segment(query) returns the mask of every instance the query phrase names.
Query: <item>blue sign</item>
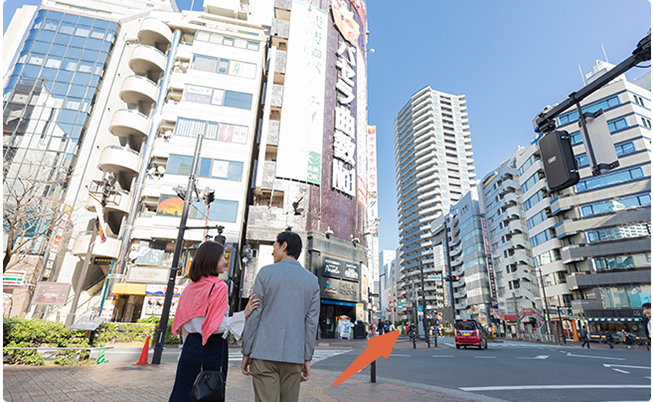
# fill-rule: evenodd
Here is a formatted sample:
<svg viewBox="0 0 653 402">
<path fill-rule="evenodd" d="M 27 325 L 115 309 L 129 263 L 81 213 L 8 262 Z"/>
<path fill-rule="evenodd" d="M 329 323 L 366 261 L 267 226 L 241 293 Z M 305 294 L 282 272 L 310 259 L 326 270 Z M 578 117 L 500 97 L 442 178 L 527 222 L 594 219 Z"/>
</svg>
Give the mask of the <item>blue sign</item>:
<svg viewBox="0 0 653 402">
<path fill-rule="evenodd" d="M 419 305 L 418 308 L 418 312 L 422 312 L 423 310 L 423 306 Z"/>
<path fill-rule="evenodd" d="M 398 302 L 398 307 L 402 307 L 402 302 Z"/>
<path fill-rule="evenodd" d="M 497 308 L 498 306 L 498 301 L 493 301 L 493 307 Z"/>
</svg>

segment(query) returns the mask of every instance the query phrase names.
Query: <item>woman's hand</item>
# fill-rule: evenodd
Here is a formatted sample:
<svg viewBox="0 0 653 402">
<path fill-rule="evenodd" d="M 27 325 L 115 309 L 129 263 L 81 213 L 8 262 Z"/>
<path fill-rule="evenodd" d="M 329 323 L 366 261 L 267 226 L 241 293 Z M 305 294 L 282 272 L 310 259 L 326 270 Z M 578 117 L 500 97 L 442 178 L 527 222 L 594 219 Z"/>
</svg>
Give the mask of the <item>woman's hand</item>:
<svg viewBox="0 0 653 402">
<path fill-rule="evenodd" d="M 244 313 L 245 318 L 247 319 L 255 309 L 259 307 L 261 303 L 259 298 L 255 299 L 256 294 L 252 294 L 249 299 L 249 301 L 245 308 Z"/>
</svg>

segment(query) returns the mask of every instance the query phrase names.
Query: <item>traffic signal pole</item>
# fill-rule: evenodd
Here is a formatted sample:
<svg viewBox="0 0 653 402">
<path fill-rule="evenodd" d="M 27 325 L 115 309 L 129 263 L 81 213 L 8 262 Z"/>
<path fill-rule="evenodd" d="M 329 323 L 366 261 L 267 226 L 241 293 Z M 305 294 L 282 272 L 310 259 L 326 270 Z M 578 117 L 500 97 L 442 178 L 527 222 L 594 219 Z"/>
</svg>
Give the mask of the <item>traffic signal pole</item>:
<svg viewBox="0 0 653 402">
<path fill-rule="evenodd" d="M 421 286 L 422 288 L 422 303 L 423 325 L 425 340 L 426 338 L 427 348 L 430 348 L 430 340 L 429 331 L 427 330 L 426 307 L 426 296 L 424 284 L 424 280 L 423 265 L 421 259 L 420 261 Z"/>
</svg>

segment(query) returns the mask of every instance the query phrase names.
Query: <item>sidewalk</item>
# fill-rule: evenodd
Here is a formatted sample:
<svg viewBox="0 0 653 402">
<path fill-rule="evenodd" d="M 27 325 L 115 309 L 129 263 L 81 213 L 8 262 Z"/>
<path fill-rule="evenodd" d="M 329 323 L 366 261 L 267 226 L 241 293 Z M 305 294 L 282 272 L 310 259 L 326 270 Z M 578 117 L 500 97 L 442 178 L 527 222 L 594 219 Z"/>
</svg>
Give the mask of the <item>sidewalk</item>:
<svg viewBox="0 0 653 402">
<path fill-rule="evenodd" d="M 174 382 L 176 365 L 170 364 L 152 365 L 145 367 L 134 366 L 130 363 L 108 363 L 100 365 L 67 367 L 49 366 L 38 367 L 4 365 L 3 399 L 8 402 L 85 401 L 110 402 L 145 401 L 167 401 Z M 370 383 L 369 375 L 358 374 L 336 387 L 332 385 L 338 373 L 320 370 L 312 370 L 310 381 L 301 385 L 300 402 L 371 401 L 413 401 L 417 402 L 438 401 L 463 402 L 468 401 L 489 401 L 492 399 L 459 391 L 406 383 L 401 381 L 378 378 L 376 384 Z M 239 368 L 232 365 L 228 373 L 227 398 L 229 402 L 254 400 L 251 378 L 241 374 Z"/>
</svg>

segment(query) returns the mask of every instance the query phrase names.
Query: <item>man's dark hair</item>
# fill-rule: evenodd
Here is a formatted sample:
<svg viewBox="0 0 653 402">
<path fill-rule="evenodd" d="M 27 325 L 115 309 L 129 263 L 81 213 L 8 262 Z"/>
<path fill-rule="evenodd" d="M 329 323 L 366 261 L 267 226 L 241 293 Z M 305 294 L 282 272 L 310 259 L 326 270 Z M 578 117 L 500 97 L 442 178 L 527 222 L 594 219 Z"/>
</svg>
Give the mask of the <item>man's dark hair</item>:
<svg viewBox="0 0 653 402">
<path fill-rule="evenodd" d="M 223 255 L 224 253 L 224 246 L 219 243 L 211 241 L 206 241 L 199 247 L 191 264 L 188 275 L 193 282 L 199 281 L 202 277 L 215 276 L 219 276 L 218 267 L 218 263 Z"/>
<path fill-rule="evenodd" d="M 642 307 L 643 308 L 651 308 L 651 303 L 649 302 L 647 302 L 643 304 Z"/>
<path fill-rule="evenodd" d="M 277 243 L 281 246 L 284 242 L 287 244 L 286 253 L 289 256 L 293 257 L 294 259 L 298 259 L 301 253 L 302 247 L 302 242 L 300 236 L 293 232 L 289 231 L 285 231 L 278 234 L 276 239 Z"/>
</svg>

